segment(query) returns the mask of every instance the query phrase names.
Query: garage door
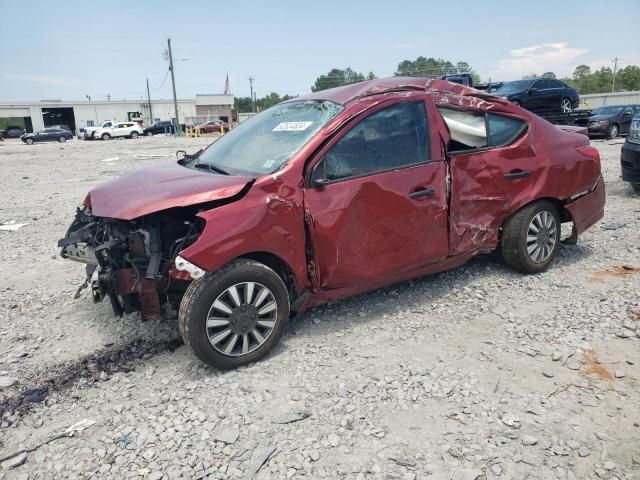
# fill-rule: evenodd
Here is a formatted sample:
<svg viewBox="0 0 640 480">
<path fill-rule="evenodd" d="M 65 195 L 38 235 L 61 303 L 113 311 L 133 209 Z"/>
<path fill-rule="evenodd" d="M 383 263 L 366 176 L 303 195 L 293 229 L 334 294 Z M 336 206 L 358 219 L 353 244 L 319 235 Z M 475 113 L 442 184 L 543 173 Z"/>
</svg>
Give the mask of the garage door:
<svg viewBox="0 0 640 480">
<path fill-rule="evenodd" d="M 28 108 L 0 108 L 0 117 L 4 118 L 15 117 L 30 117 L 30 112 Z"/>
</svg>

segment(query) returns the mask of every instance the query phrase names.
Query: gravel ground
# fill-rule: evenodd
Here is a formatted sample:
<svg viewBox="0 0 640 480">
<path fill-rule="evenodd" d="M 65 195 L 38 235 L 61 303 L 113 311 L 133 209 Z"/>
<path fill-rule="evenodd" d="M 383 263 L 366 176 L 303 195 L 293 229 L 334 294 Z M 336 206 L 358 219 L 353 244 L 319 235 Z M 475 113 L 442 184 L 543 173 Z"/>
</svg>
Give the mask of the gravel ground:
<svg viewBox="0 0 640 480">
<path fill-rule="evenodd" d="M 523 276 L 507 269 L 496 255 L 480 257 L 455 270 L 397 285 L 309 311 L 291 322 L 279 347 L 264 361 L 227 373 L 204 367 L 176 339 L 173 321 L 141 322 L 137 315 L 114 318 L 107 303 L 94 306 L 86 292 L 76 301 L 72 297 L 83 280 L 83 266 L 59 258 L 56 240 L 63 236 L 77 206 L 89 188 L 126 172 L 170 158 L 176 149 L 196 150 L 208 141 L 156 137 L 127 140 L 26 146 L 12 140 L 0 144 L 1 185 L 0 222 L 28 223 L 16 232 L 0 231 L 0 399 L 4 408 L 21 398 L 19 411 L 6 410 L 0 424 L 0 479 L 102 478 L 191 479 L 286 479 L 290 478 L 367 479 L 640 479 L 640 273 L 620 267 L 640 267 L 640 197 L 620 180 L 619 155 L 621 140 L 592 142 L 600 149 L 607 189 L 606 218 L 581 237 L 577 246 L 563 246 L 555 265 L 542 275 Z M 95 422 L 82 431 L 39 446 L 83 418 Z M 5 459 L 23 449 L 32 451 Z"/>
</svg>

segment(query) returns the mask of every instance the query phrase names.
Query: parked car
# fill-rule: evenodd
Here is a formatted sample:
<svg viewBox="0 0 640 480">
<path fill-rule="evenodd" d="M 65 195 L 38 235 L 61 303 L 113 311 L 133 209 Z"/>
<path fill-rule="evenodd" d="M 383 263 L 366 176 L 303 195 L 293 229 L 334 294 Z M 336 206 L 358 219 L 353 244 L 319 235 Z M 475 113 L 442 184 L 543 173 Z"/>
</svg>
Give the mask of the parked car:
<svg viewBox="0 0 640 480">
<path fill-rule="evenodd" d="M 175 134 L 175 128 L 171 121 L 160 121 L 152 124 L 152 125 L 143 129 L 143 134 L 147 136 L 151 136 L 159 134 Z"/>
<path fill-rule="evenodd" d="M 94 138 L 100 138 L 103 140 L 108 140 L 112 138 L 129 138 L 134 139 L 143 134 L 143 130 L 137 122 L 119 122 L 113 124 L 111 127 L 101 128 L 93 132 Z"/>
<path fill-rule="evenodd" d="M 218 119 L 211 121 L 198 125 L 196 128 L 200 129 L 201 132 L 208 133 L 223 133 L 229 131 L 229 127 L 228 123 Z"/>
<path fill-rule="evenodd" d="M 232 368 L 262 358 L 276 346 L 290 315 L 320 304 L 401 281 L 457 267 L 474 256 L 500 248 L 504 261 L 519 272 L 536 273 L 545 270 L 559 252 L 561 223 L 573 222 L 572 241 L 604 215 L 605 194 L 598 151 L 585 135 L 561 129 L 508 101 L 488 96 L 479 101 L 477 90 L 440 80 L 394 77 L 325 90 L 281 103 L 262 112 L 199 152 L 135 172 L 99 186 L 88 194 L 60 245 L 62 257 L 89 264 L 86 275 L 96 301 L 108 296 L 116 314 L 140 310 L 144 319 L 157 316 L 164 301 L 179 309 L 179 326 L 184 340 L 201 360 L 221 368 Z"/>
<path fill-rule="evenodd" d="M 535 79 L 519 80 L 506 83 L 492 93 L 497 96 L 506 98 L 517 105 L 534 112 L 557 112 L 568 113 L 579 106 L 579 96 L 577 90 L 568 86 L 558 79 L 545 78 Z"/>
<path fill-rule="evenodd" d="M 627 136 L 621 151 L 621 162 L 622 180 L 628 182 L 636 192 L 640 193 L 640 112 L 633 117 Z"/>
<path fill-rule="evenodd" d="M 640 113 L 640 105 L 617 105 L 613 106 L 604 106 L 591 110 L 592 115 L 586 119 L 575 120 L 577 125 L 587 126 L 589 135 L 602 135 L 608 138 L 614 138 L 621 134 L 626 134 L 629 130 L 632 119 L 636 113 Z"/>
<path fill-rule="evenodd" d="M 24 129 L 17 127 L 8 127 L 5 132 L 5 138 L 19 138 L 25 133 L 25 129 Z"/>
<path fill-rule="evenodd" d="M 98 130 L 111 128 L 117 122 L 108 120 L 102 123 L 102 125 L 95 127 L 84 127 L 84 140 L 93 140 L 101 137 L 96 137 L 95 134 Z"/>
<path fill-rule="evenodd" d="M 45 129 L 32 133 L 23 134 L 20 138 L 25 143 L 30 145 L 36 142 L 41 142 L 56 141 L 63 143 L 74 138 L 70 131 L 57 128 L 45 128 Z"/>
</svg>

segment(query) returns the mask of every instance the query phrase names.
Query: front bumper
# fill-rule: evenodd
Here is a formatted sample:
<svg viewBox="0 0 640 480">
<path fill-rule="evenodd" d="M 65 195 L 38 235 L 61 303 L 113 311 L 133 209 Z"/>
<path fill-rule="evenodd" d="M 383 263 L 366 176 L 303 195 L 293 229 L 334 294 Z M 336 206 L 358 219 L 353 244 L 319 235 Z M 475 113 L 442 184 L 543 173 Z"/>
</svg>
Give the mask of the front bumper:
<svg viewBox="0 0 640 480">
<path fill-rule="evenodd" d="M 623 145 L 621 152 L 621 168 L 623 181 L 640 184 L 640 144 L 638 144 L 631 142 L 627 139 Z"/>
<path fill-rule="evenodd" d="M 609 127 L 609 123 L 605 123 L 603 124 L 589 124 L 587 128 L 588 128 L 588 131 L 589 135 L 606 135 Z"/>
</svg>

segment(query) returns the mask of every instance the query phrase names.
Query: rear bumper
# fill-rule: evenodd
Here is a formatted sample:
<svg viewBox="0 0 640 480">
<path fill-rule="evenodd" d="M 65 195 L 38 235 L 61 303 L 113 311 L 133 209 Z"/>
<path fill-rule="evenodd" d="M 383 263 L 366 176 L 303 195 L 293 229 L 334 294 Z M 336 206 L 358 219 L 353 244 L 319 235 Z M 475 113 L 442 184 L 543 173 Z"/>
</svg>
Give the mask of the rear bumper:
<svg viewBox="0 0 640 480">
<path fill-rule="evenodd" d="M 633 143 L 626 140 L 621 151 L 621 168 L 623 181 L 640 184 L 640 144 Z"/>
<path fill-rule="evenodd" d="M 570 203 L 565 206 L 571 215 L 576 229 L 577 234 L 581 234 L 597 222 L 604 217 L 605 195 L 605 184 L 601 175 L 594 190 L 587 194 Z"/>
</svg>

